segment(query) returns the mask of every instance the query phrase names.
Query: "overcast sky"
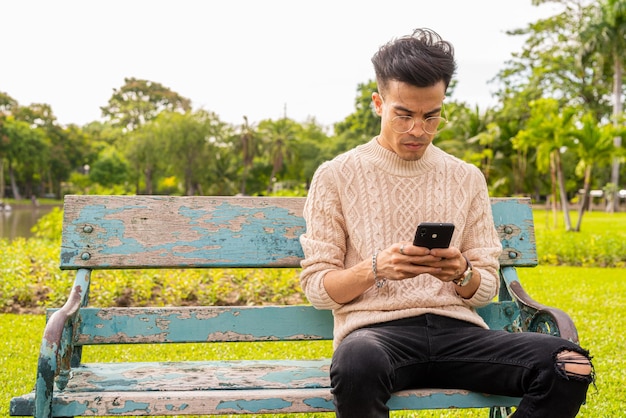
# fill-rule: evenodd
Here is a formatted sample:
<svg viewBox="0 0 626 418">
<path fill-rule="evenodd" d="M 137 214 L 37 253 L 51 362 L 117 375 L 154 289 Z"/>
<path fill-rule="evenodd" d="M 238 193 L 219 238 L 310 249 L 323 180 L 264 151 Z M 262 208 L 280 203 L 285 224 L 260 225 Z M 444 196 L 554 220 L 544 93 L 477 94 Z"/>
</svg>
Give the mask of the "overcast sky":
<svg viewBox="0 0 626 418">
<path fill-rule="evenodd" d="M 82 124 L 101 119 L 100 107 L 106 105 L 114 90 L 121 87 L 128 76 L 160 83 L 192 101 L 195 110 L 201 108 L 214 112 L 225 122 L 241 124 L 244 114 L 253 122 L 287 116 L 299 122 L 313 116 L 320 124 L 331 126 L 353 112 L 358 84 L 374 78 L 370 59 L 379 46 L 418 27 L 432 28 L 454 44 L 458 65 L 456 77 L 458 84 L 453 99 L 485 107 L 495 103 L 491 96 L 495 86 L 488 84 L 514 52 L 521 51 L 522 39 L 505 35 L 505 31 L 521 27 L 555 13 L 554 6 L 533 7 L 530 0 L 415 0 L 411 1 L 273 0 L 94 0 L 90 1 L 0 0 L 3 42 L 0 51 L 0 89 L 23 105 L 46 103 L 50 105 L 60 124 Z"/>
</svg>

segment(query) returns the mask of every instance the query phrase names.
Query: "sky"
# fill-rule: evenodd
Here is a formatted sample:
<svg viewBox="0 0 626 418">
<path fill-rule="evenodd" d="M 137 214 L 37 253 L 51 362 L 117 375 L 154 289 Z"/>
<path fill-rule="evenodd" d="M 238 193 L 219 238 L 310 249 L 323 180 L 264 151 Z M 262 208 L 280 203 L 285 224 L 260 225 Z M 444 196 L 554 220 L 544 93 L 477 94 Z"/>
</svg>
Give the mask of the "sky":
<svg viewBox="0 0 626 418">
<path fill-rule="evenodd" d="M 102 118 L 100 107 L 106 106 L 114 90 L 123 86 L 125 78 L 133 77 L 157 82 L 191 100 L 193 108 L 215 112 L 223 122 L 240 125 L 245 114 L 252 123 L 286 116 L 298 122 L 313 118 L 323 126 L 332 126 L 354 111 L 358 85 L 374 79 L 371 57 L 379 47 L 393 38 L 408 34 L 418 27 L 430 27 L 454 45 L 458 68 L 455 78 L 458 84 L 452 98 L 483 109 L 496 103 L 492 95 L 497 86 L 489 83 L 513 53 L 521 51 L 524 38 L 507 36 L 505 31 L 525 27 L 529 23 L 556 13 L 553 5 L 531 6 L 531 0 L 385 0 L 314 0 L 93 0 L 89 1 L 47 0 L 0 0 L 0 10 L 3 41 L 0 50 L 0 89 L 24 106 L 36 103 L 49 103 L 59 123 L 83 125 Z"/>
</svg>

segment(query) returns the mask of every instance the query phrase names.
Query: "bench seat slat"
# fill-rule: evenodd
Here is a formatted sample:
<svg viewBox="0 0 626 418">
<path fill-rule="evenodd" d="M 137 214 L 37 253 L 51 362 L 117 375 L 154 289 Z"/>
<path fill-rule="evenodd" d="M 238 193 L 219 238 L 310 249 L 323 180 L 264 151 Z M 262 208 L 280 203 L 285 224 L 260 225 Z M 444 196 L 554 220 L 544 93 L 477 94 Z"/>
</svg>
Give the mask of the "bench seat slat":
<svg viewBox="0 0 626 418">
<path fill-rule="evenodd" d="M 63 392 L 56 394 L 53 403 L 54 416 L 135 415 L 202 415 L 207 413 L 218 414 L 305 413 L 333 412 L 332 395 L 329 388 L 308 388 L 306 389 L 275 389 L 165 392 L 161 391 L 143 392 L 103 392 L 96 399 L 88 393 L 67 393 Z M 401 391 L 393 394 L 388 404 L 392 410 L 448 409 L 463 408 L 505 407 L 519 404 L 520 398 L 484 394 L 460 390 L 421 389 Z M 20 413 L 15 415 L 32 415 L 33 393 L 13 400 L 12 411 Z"/>
<path fill-rule="evenodd" d="M 109 363 L 87 363 L 73 369 L 73 375 L 64 391 L 75 392 L 99 392 L 172 391 L 233 389 L 237 390 L 252 389 L 293 389 L 319 387 L 330 387 L 329 373 L 330 359 L 319 360 L 261 360 L 213 361 L 153 362 Z"/>
</svg>

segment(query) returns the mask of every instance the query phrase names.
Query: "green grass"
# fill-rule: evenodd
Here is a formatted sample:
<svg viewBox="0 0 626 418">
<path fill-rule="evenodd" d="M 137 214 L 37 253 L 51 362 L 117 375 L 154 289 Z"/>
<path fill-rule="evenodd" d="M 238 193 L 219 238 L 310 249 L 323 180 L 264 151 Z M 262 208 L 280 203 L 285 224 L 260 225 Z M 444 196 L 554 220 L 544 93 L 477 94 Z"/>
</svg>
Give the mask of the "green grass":
<svg viewBox="0 0 626 418">
<path fill-rule="evenodd" d="M 587 404 L 582 407 L 579 417 L 624 417 L 624 400 L 626 396 L 626 388 L 624 374 L 626 370 L 626 323 L 622 322 L 624 307 L 626 303 L 626 283 L 623 269 L 540 266 L 536 268 L 520 271 L 520 276 L 525 288 L 531 296 L 543 304 L 558 307 L 570 314 L 577 326 L 582 346 L 590 350 L 593 356 L 597 375 L 597 388 L 590 388 Z M 331 356 L 331 343 L 308 342 L 304 343 L 267 343 L 259 344 L 245 343 L 212 345 L 207 344 L 145 346 L 89 347 L 85 350 L 85 361 L 100 361 L 201 359 L 228 358 L 282 358 L 286 356 L 297 358 Z M 24 315 L 2 314 L 0 318 L 0 339 L 2 346 L 0 361 L 0 387 L 6 388 L 0 396 L 0 416 L 7 416 L 10 398 L 31 391 L 35 380 L 38 349 L 44 325 L 44 317 L 40 315 Z M 486 410 L 467 410 L 463 411 L 423 411 L 416 413 L 393 413 L 393 417 L 488 417 Z M 290 418 L 319 417 L 332 417 L 334 414 L 293 414 Z"/>
</svg>

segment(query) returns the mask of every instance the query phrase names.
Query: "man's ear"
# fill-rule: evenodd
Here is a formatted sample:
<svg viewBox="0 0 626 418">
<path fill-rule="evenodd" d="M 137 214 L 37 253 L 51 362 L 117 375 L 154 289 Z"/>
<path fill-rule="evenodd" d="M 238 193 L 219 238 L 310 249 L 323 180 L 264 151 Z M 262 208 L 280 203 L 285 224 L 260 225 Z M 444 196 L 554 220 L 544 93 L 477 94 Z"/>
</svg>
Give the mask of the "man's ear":
<svg viewBox="0 0 626 418">
<path fill-rule="evenodd" d="M 382 105 L 383 101 L 382 100 L 382 96 L 377 92 L 373 92 L 372 95 L 372 101 L 374 108 L 375 111 L 378 116 L 382 116 Z"/>
</svg>

